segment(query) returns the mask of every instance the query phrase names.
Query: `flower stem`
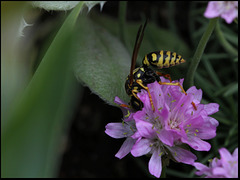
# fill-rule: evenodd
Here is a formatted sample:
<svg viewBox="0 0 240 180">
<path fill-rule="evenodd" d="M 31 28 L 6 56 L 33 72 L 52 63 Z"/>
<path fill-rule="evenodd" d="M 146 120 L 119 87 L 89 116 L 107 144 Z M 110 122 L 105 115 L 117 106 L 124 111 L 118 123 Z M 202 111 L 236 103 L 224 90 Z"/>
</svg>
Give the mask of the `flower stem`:
<svg viewBox="0 0 240 180">
<path fill-rule="evenodd" d="M 166 166 L 162 166 L 162 170 L 160 178 L 166 178 Z"/>
<path fill-rule="evenodd" d="M 216 34 L 221 44 L 226 51 L 235 56 L 238 56 L 238 51 L 228 42 L 224 36 L 223 32 L 221 30 L 220 25 L 218 22 L 216 25 Z"/>
<path fill-rule="evenodd" d="M 205 49 L 207 43 L 215 27 L 218 20 L 218 18 L 212 18 L 214 19 L 210 19 L 210 21 L 205 32 L 204 33 L 198 45 L 192 60 L 188 71 L 184 82 L 184 87 L 187 89 L 194 85 L 194 75 L 200 61 L 203 53 Z"/>
</svg>

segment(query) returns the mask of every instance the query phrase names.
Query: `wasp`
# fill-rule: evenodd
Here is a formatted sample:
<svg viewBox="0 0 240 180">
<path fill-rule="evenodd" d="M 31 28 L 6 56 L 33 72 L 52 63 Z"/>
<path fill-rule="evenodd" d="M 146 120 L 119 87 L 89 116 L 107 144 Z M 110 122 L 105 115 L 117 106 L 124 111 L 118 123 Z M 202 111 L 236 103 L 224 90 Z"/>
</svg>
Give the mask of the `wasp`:
<svg viewBox="0 0 240 180">
<path fill-rule="evenodd" d="M 143 109 L 143 104 L 139 98 L 138 99 L 137 93 L 141 91 L 141 89 L 145 89 L 148 93 L 150 101 L 153 111 L 155 111 L 155 109 L 149 89 L 147 85 L 156 81 L 161 85 L 166 85 L 179 86 L 184 94 L 187 95 L 187 94 L 179 82 L 173 83 L 169 74 L 161 73 L 150 68 L 150 65 L 159 69 L 166 68 L 180 64 L 186 62 L 182 57 L 174 52 L 161 50 L 162 51 L 155 51 L 145 55 L 142 62 L 142 66 L 135 68 L 135 66 L 139 49 L 144 35 L 144 31 L 147 23 L 147 19 L 142 29 L 142 25 L 139 27 L 132 55 L 130 73 L 127 77 L 125 84 L 125 88 L 126 92 L 130 97 L 129 106 L 123 104 L 120 106 L 132 108 L 137 111 Z M 160 76 L 164 76 L 170 80 L 170 82 L 161 82 Z M 192 102 L 194 109 L 197 110 L 196 105 Z"/>
</svg>

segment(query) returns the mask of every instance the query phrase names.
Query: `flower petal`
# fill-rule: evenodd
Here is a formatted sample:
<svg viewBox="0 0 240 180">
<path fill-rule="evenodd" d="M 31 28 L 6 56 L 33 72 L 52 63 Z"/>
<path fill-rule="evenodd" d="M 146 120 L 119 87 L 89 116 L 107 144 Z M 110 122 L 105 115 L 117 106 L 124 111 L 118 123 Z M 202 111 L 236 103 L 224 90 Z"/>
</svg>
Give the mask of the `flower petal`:
<svg viewBox="0 0 240 180">
<path fill-rule="evenodd" d="M 220 14 L 220 12 L 218 8 L 218 4 L 217 3 L 219 2 L 210 1 L 208 4 L 207 8 L 204 14 L 205 17 L 208 18 L 214 18 L 219 16 Z"/>
<path fill-rule="evenodd" d="M 209 151 L 211 147 L 211 146 L 208 142 L 204 141 L 197 137 L 193 136 L 187 140 L 183 138 L 181 138 L 182 142 L 187 144 L 193 148 L 194 149 L 198 151 Z"/>
<path fill-rule="evenodd" d="M 134 139 L 137 139 L 142 138 L 142 137 L 137 130 L 131 137 Z"/>
<path fill-rule="evenodd" d="M 202 98 L 202 91 L 200 88 L 199 90 L 194 86 L 190 87 L 186 92 L 188 94 L 192 94 L 194 97 L 194 102 L 198 104 L 198 102 L 199 104 Z"/>
<path fill-rule="evenodd" d="M 196 132 L 197 136 L 198 137 L 205 140 L 214 138 L 216 135 L 216 126 L 214 126 L 210 123 L 212 122 L 206 122 L 199 128 L 195 130 L 198 130 L 198 132 Z"/>
<path fill-rule="evenodd" d="M 146 154 L 150 152 L 151 148 L 150 146 L 150 142 L 149 139 L 141 139 L 137 140 L 137 141 L 132 148 L 131 153 L 134 157 L 138 157 Z"/>
<path fill-rule="evenodd" d="M 126 107 L 119 106 L 122 111 L 123 115 L 124 121 L 129 121 L 133 120 L 133 114 L 135 114 L 131 112 L 133 112 L 132 109 L 131 109 L 127 107 L 128 105 L 127 103 L 123 101 L 118 97 L 116 95 L 114 102 L 117 104 L 122 105 L 126 105 Z"/>
<path fill-rule="evenodd" d="M 169 146 L 173 146 L 174 138 L 174 134 L 175 134 L 174 132 L 170 130 L 168 131 L 164 129 L 163 129 L 157 133 L 158 138 L 165 144 Z"/>
<path fill-rule="evenodd" d="M 145 111 L 145 108 L 143 108 L 142 111 L 137 111 L 134 115 L 133 117 L 135 121 L 148 121 L 148 119 L 147 115 Z"/>
<path fill-rule="evenodd" d="M 193 166 L 198 170 L 200 170 L 195 173 L 195 174 L 200 176 L 201 175 L 210 173 L 210 170 L 208 166 L 207 168 L 207 166 L 202 164 L 198 162 L 194 162 L 196 163 L 193 163 Z"/>
<path fill-rule="evenodd" d="M 152 111 L 152 107 L 150 101 L 148 93 L 145 89 L 142 89 L 141 92 L 137 93 L 137 95 L 143 103 L 144 105 L 144 109 L 147 111 Z"/>
<path fill-rule="evenodd" d="M 237 16 L 238 18 L 238 4 L 236 0 L 236 2 L 232 1 L 210 1 L 208 4 L 207 8 L 204 14 L 204 16 L 208 18 L 212 18 L 221 16 L 221 18 L 225 19 L 226 22 L 230 24 Z"/>
<path fill-rule="evenodd" d="M 220 150 L 219 148 L 219 152 L 221 159 L 220 158 L 221 164 L 221 169 L 222 167 L 225 171 L 225 173 L 223 174 L 221 174 L 228 178 L 233 178 L 238 176 L 238 156 L 237 158 L 233 158 L 233 157 L 229 151 L 225 148 L 221 148 Z M 216 173 L 221 173 L 219 174 L 224 173 L 219 170 L 217 171 L 216 169 Z"/>
<path fill-rule="evenodd" d="M 205 104 L 204 107 L 205 111 L 206 109 L 207 115 L 211 115 L 219 111 L 219 105 L 216 103 L 208 103 L 210 104 Z"/>
<path fill-rule="evenodd" d="M 160 107 L 161 109 L 160 111 L 159 108 L 157 112 L 156 110 L 156 116 L 159 116 L 159 120 L 163 126 L 166 126 L 167 122 L 168 123 L 170 112 L 170 110 L 167 104 L 165 103 Z"/>
<path fill-rule="evenodd" d="M 121 159 L 127 155 L 131 150 L 133 146 L 136 141 L 136 139 L 132 139 L 131 137 L 128 137 L 124 142 L 119 150 L 115 156 L 116 157 L 120 159 Z"/>
<path fill-rule="evenodd" d="M 171 147 L 167 147 L 172 154 L 175 160 L 179 162 L 181 162 L 187 164 L 193 164 L 194 162 L 197 158 L 194 154 L 187 150 L 179 147 L 178 146 L 175 146 Z"/>
<path fill-rule="evenodd" d="M 217 127 L 219 124 L 219 122 L 215 119 L 211 117 L 208 117 L 207 122 L 209 122 L 213 127 Z M 205 120 L 206 122 L 206 119 Z"/>
<path fill-rule="evenodd" d="M 233 9 L 231 10 L 230 10 L 222 14 L 221 15 L 222 18 L 226 20 L 225 21 L 229 24 L 232 23 L 235 18 L 238 17 L 238 10 L 237 9 Z"/>
<path fill-rule="evenodd" d="M 192 94 L 188 94 L 187 97 L 185 94 L 181 94 L 183 95 L 177 97 L 177 103 L 175 105 L 174 110 L 173 108 L 172 112 L 175 113 L 181 114 L 186 112 L 190 105 L 190 107 L 192 107 L 191 103 L 193 102 L 193 96 Z"/>
<path fill-rule="evenodd" d="M 220 150 L 219 148 L 219 153 L 221 157 L 221 161 L 222 160 L 225 162 L 231 161 L 232 160 L 232 156 L 230 152 L 225 148 L 221 148 Z"/>
<path fill-rule="evenodd" d="M 106 128 L 105 133 L 114 138 L 122 138 L 130 136 L 133 134 L 133 131 L 131 131 L 130 126 L 129 128 L 127 124 L 119 123 L 109 123 L 104 127 Z"/>
<path fill-rule="evenodd" d="M 236 148 L 233 153 L 233 157 L 234 159 L 238 159 L 238 148 Z"/>
<path fill-rule="evenodd" d="M 156 177 L 159 178 L 161 174 L 162 169 L 161 154 L 160 148 L 159 148 L 157 149 L 156 149 L 153 153 L 151 157 L 148 165 L 149 169 L 149 172 Z"/>
<path fill-rule="evenodd" d="M 227 173 L 226 169 L 225 169 L 221 167 L 216 167 L 212 169 L 212 171 L 213 175 L 218 176 L 229 178 L 230 178 L 232 177 L 228 177 L 228 173 Z"/>
<path fill-rule="evenodd" d="M 148 84 L 148 87 L 150 91 L 150 93 L 152 97 L 153 103 L 155 108 L 158 109 L 164 104 L 165 100 L 164 94 L 162 90 L 161 86 L 156 80 L 154 83 Z"/>
<path fill-rule="evenodd" d="M 149 138 L 153 138 L 155 136 L 155 132 L 152 127 L 154 126 L 151 124 L 151 123 L 139 120 L 136 121 L 136 126 L 137 130 L 142 137 Z"/>
<path fill-rule="evenodd" d="M 126 104 L 126 105 L 128 104 L 120 99 L 120 98 L 116 96 L 114 102 L 120 105 L 122 104 Z"/>
</svg>

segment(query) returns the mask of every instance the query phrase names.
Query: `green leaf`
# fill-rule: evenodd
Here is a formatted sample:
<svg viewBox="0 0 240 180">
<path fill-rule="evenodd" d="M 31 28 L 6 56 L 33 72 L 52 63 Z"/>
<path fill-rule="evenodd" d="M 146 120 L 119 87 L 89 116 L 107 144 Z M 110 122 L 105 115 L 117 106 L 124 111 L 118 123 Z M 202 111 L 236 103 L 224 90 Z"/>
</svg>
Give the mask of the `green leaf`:
<svg viewBox="0 0 240 180">
<path fill-rule="evenodd" d="M 214 93 L 214 97 L 215 95 L 216 97 L 222 95 L 225 97 L 226 97 L 235 93 L 238 92 L 238 83 L 236 82 L 232 82 L 234 83 L 229 84 L 226 86 L 220 89 Z"/>
<path fill-rule="evenodd" d="M 63 133 L 68 129 L 69 119 L 77 97 L 76 94 L 76 82 L 72 73 L 72 62 L 69 58 L 72 53 L 72 40 L 75 28 L 75 23 L 82 7 L 83 3 L 79 3 L 68 16 L 52 43 L 41 62 L 30 83 L 18 102 L 10 109 L 11 115 L 6 119 L 7 123 L 2 130 L 2 169 L 2 177 L 55 177 L 58 169 L 59 159 L 61 153 L 62 141 Z"/>
<path fill-rule="evenodd" d="M 233 95 L 233 94 L 238 92 L 238 82 L 234 82 L 236 83 L 231 84 L 231 86 L 227 89 L 223 95 L 225 97 L 229 97 L 227 96 Z"/>
<path fill-rule="evenodd" d="M 213 68 L 211 63 L 209 59 L 205 56 L 203 56 L 203 63 L 205 66 L 210 78 L 212 79 L 215 84 L 218 88 L 222 88 L 222 84 L 214 69 Z"/>
<path fill-rule="evenodd" d="M 42 8 L 48 11 L 50 10 L 54 10 L 63 11 L 70 10 L 76 6 L 77 6 L 78 3 L 81 2 L 81 1 L 32 1 L 32 6 Z M 101 10 L 103 6 L 106 1 L 82 1 L 87 6 L 89 11 L 90 11 L 92 7 L 93 7 L 97 4 L 101 4 L 100 5 Z"/>
<path fill-rule="evenodd" d="M 1 112 L 2 122 L 5 122 L 7 114 L 9 113 L 9 109 L 12 105 L 12 104 L 26 86 L 29 76 L 28 71 L 24 62 L 24 60 L 18 50 L 19 41 L 20 39 L 21 26 L 21 22 L 24 13 L 28 8 L 28 3 L 24 2 L 10 2 L 4 1 L 6 2 L 1 2 L 1 45 L 2 43 L 1 50 L 1 101 L 2 105 L 1 108 Z"/>
<path fill-rule="evenodd" d="M 75 7 L 80 1 L 32 1 L 32 5 L 35 7 L 43 8 L 44 9 L 48 11 L 51 10 L 60 10 L 64 11 L 69 10 Z"/>
<path fill-rule="evenodd" d="M 126 78 L 129 73 L 130 69 L 130 61 L 131 57 L 125 48 L 117 38 L 113 36 L 109 33 L 103 28 L 93 22 L 89 19 L 85 17 L 81 17 L 79 20 L 79 24 L 78 28 L 79 34 L 77 38 L 75 48 L 76 46 L 77 56 L 74 57 L 76 61 L 74 66 L 75 76 L 95 93 L 108 103 L 114 105 L 113 101 L 116 95 L 127 102 L 129 98 L 128 97 L 125 91 L 125 82 Z"/>
</svg>

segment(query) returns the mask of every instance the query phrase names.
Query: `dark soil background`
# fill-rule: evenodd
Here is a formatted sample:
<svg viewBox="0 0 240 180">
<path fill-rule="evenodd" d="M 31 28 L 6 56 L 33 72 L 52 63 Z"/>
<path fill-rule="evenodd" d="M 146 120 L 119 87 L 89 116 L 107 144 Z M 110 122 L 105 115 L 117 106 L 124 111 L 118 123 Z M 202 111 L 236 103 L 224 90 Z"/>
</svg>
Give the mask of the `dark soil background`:
<svg viewBox="0 0 240 180">
<path fill-rule="evenodd" d="M 121 122 L 122 113 L 119 108 L 108 105 L 96 95 L 91 93 L 91 92 L 88 88 L 84 88 L 83 98 L 77 109 L 79 110 L 76 114 L 70 130 L 66 150 L 63 156 L 59 177 L 144 177 L 144 173 L 139 168 L 133 158 L 129 155 L 120 160 L 114 156 L 117 152 L 125 139 L 114 139 L 105 134 L 105 125 L 110 122 Z"/>
<path fill-rule="evenodd" d="M 121 110 L 119 108 L 108 105 L 96 95 L 91 92 L 87 87 L 84 87 L 83 97 L 79 99 L 79 103 L 72 121 L 67 139 L 66 147 L 62 158 L 58 177 L 64 178 L 105 177 L 152 177 L 148 171 L 148 165 L 149 157 L 144 156 L 144 157 L 135 158 L 130 154 L 129 154 L 121 160 L 115 157 L 122 144 L 125 139 L 114 139 L 105 134 L 105 127 L 107 123 L 114 122 L 121 122 L 122 114 Z M 141 2 L 129 1 L 127 7 L 127 13 L 126 17 L 127 21 L 142 21 L 142 18 L 154 16 L 162 27 L 168 28 L 168 8 L 170 4 L 163 2 L 139 1 Z M 188 16 L 190 2 L 178 2 L 173 4 L 177 11 L 173 13 L 175 21 L 176 21 L 182 37 L 188 42 L 189 38 L 189 34 L 186 30 L 187 22 L 183 20 Z M 119 2 L 106 2 L 101 13 L 103 13 L 113 17 L 118 17 L 118 10 Z M 185 171 L 192 167 L 182 164 L 180 164 L 170 161 L 170 168 Z M 99 9 L 99 5 L 93 8 Z"/>
</svg>

